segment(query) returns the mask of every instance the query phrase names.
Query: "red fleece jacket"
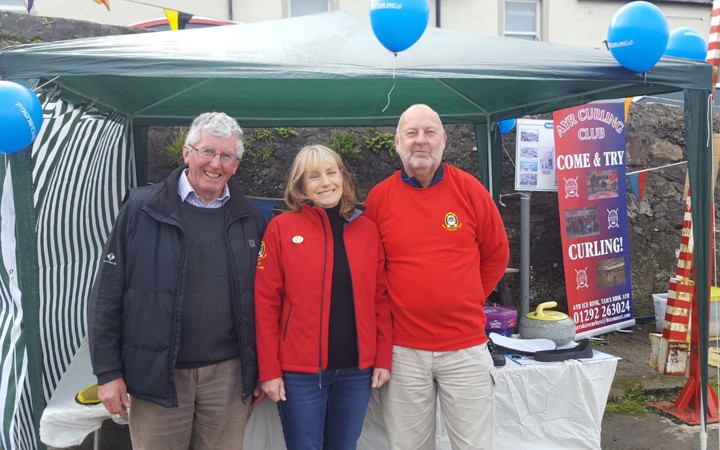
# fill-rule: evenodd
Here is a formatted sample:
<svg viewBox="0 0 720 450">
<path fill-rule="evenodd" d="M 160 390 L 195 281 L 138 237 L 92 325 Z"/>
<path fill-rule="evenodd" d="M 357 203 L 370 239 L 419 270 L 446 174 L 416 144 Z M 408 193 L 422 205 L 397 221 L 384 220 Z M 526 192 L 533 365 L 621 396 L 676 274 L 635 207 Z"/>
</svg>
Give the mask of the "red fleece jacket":
<svg viewBox="0 0 720 450">
<path fill-rule="evenodd" d="M 333 236 L 325 210 L 304 205 L 300 212 L 287 212 L 271 220 L 265 233 L 257 265 L 255 284 L 255 323 L 260 382 L 280 377 L 283 370 L 314 373 L 327 367 L 333 260 Z M 371 367 L 391 369 L 392 353 L 392 330 L 389 303 L 386 290 L 384 253 L 375 224 L 365 217 L 356 215 L 344 228 L 345 247 L 351 274 L 358 337 L 359 369 Z"/>
</svg>

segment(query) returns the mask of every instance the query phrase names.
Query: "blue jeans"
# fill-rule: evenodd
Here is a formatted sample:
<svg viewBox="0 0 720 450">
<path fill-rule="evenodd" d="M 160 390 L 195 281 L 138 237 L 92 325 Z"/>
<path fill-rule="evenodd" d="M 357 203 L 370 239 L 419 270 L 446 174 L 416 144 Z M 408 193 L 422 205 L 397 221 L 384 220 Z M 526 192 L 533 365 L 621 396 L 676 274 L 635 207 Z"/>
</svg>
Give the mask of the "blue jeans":
<svg viewBox="0 0 720 450">
<path fill-rule="evenodd" d="M 372 369 L 360 370 L 356 368 L 326 370 L 320 373 L 284 372 L 283 377 L 287 400 L 278 404 L 287 450 L 355 450 L 357 441 L 360 436 L 371 393 L 371 383 Z"/>
</svg>

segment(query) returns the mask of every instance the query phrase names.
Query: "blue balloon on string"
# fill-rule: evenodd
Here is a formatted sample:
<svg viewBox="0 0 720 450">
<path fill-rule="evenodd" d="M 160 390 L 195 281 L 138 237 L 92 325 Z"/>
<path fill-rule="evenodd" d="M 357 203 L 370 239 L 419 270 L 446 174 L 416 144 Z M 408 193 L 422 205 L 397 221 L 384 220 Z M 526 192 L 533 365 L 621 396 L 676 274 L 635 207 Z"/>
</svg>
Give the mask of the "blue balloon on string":
<svg viewBox="0 0 720 450">
<path fill-rule="evenodd" d="M 21 84 L 7 81 L 0 81 L 0 154 L 7 154 L 19 151 L 30 145 L 36 138 L 40 131 L 43 120 L 42 107 L 34 92 Z"/>
<path fill-rule="evenodd" d="M 498 122 L 498 127 L 501 134 L 506 134 L 508 133 L 515 127 L 516 123 L 516 119 L 512 118 L 514 119 L 509 119 L 503 120 Z"/>
<path fill-rule="evenodd" d="M 376 37 L 383 46 L 392 52 L 397 53 L 405 50 L 414 44 L 422 35 L 427 27 L 429 19 L 429 0 L 396 0 L 392 1 L 378 0 L 371 0 L 370 7 L 370 19 L 372 30 Z"/>
<path fill-rule="evenodd" d="M 665 51 L 668 41 L 669 29 L 666 17 L 658 7 L 645 1 L 634 1 L 623 6 L 614 15 L 609 26 L 607 44 L 610 51 L 614 58 L 624 67 L 635 72 L 643 73 L 655 66 Z"/>
<path fill-rule="evenodd" d="M 688 27 L 679 27 L 670 31 L 667 47 L 664 54 L 670 56 L 703 61 L 707 59 L 707 50 L 708 44 L 698 31 Z"/>
</svg>

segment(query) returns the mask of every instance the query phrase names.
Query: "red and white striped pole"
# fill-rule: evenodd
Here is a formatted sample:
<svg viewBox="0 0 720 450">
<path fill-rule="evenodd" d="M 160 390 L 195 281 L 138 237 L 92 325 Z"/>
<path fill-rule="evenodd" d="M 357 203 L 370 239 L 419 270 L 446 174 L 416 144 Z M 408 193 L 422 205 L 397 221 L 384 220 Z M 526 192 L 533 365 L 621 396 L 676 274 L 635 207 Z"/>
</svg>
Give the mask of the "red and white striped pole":
<svg viewBox="0 0 720 450">
<path fill-rule="evenodd" d="M 712 89 L 713 99 L 715 95 L 715 87 L 718 76 L 718 70 L 720 66 L 720 0 L 713 0 L 712 12 L 711 16 L 710 29 L 708 41 L 708 50 L 706 60 L 709 63 L 713 66 Z"/>
</svg>

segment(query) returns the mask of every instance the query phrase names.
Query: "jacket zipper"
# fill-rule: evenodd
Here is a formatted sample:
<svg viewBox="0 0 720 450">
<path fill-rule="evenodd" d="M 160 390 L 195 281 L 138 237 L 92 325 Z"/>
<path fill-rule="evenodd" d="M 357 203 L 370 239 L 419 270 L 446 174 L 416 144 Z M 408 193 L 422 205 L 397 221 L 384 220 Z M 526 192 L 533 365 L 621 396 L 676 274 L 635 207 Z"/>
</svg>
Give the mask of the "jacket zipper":
<svg viewBox="0 0 720 450">
<path fill-rule="evenodd" d="M 327 228 L 322 214 L 318 209 L 316 211 L 321 221 L 323 229 L 324 242 L 323 267 L 321 281 L 322 281 L 320 305 L 319 337 L 318 346 L 319 353 L 318 366 L 318 379 L 319 389 L 322 390 L 322 336 L 323 316 L 325 281 L 327 264 L 328 244 Z"/>
<path fill-rule="evenodd" d="M 352 267 L 350 265 L 350 257 L 348 248 L 347 243 L 345 240 L 345 231 L 349 223 L 344 221 L 342 231 L 342 237 L 346 252 L 346 256 L 349 270 L 351 290 L 353 294 L 353 309 L 355 313 L 355 324 L 357 332 L 356 337 L 356 344 L 358 351 L 358 368 L 360 368 L 361 358 L 361 354 L 360 333 L 359 335 L 360 326 L 358 322 L 358 318 L 360 313 L 357 308 L 355 286 L 354 284 Z"/>
<path fill-rule="evenodd" d="M 182 267 L 182 272 L 177 282 L 177 303 L 175 309 L 173 320 L 173 329 L 170 338 L 169 348 L 170 352 L 168 372 L 170 378 L 172 379 L 172 375 L 174 371 L 174 366 L 177 356 L 175 347 L 177 342 L 176 337 L 179 325 L 178 323 L 182 308 L 184 289 L 184 284 L 187 261 L 186 260 L 186 243 L 185 232 L 181 225 L 171 216 L 157 213 L 162 220 L 156 217 L 155 220 L 174 226 L 178 229 L 183 238 L 181 259 Z M 170 393 L 172 405 L 178 405 L 176 388 L 171 385 Z"/>
</svg>

